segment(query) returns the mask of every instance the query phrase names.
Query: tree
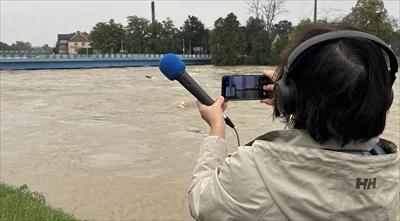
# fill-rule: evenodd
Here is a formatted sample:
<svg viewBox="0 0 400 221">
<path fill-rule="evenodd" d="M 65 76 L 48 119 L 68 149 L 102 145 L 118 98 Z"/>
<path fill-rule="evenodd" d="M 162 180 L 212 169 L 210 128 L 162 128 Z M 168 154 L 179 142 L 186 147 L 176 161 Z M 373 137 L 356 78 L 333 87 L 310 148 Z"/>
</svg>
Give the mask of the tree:
<svg viewBox="0 0 400 221">
<path fill-rule="evenodd" d="M 42 45 L 44 46 L 38 47 L 33 47 L 31 43 L 29 42 L 19 41 L 17 41 L 11 45 L 6 44 L 8 43 L 0 42 L 0 50 L 5 50 L 22 51 L 26 51 L 23 53 L 27 53 L 28 50 L 30 54 L 31 53 L 33 52 L 36 53 L 52 53 L 54 49 L 47 44 Z"/>
<path fill-rule="evenodd" d="M 260 18 L 265 21 L 267 31 L 270 32 L 272 31 L 273 24 L 277 17 L 279 15 L 285 12 L 286 11 L 283 6 L 286 0 L 248 0 L 249 10 L 255 18 Z"/>
<path fill-rule="evenodd" d="M 384 6 L 383 0 L 358 0 L 355 6 L 351 10 L 351 11 L 343 20 L 343 22 L 354 26 L 358 28 L 366 31 L 371 32 L 386 41 L 390 40 L 393 30 L 391 23 L 391 20 L 388 15 L 387 11 Z"/>
<path fill-rule="evenodd" d="M 89 54 L 93 54 L 93 48 L 78 48 L 77 53 L 78 54 L 85 54 L 83 55 Z"/>
<path fill-rule="evenodd" d="M 303 19 L 299 21 L 299 22 L 293 29 L 289 35 L 289 39 L 292 38 L 302 32 L 302 30 L 307 29 L 311 26 L 315 25 L 314 24 L 312 20 L 311 22 L 311 19 L 307 18 L 308 19 Z"/>
<path fill-rule="evenodd" d="M 40 51 L 47 52 L 52 52 L 53 50 L 54 49 L 47 44 L 45 44 L 39 48 Z"/>
<path fill-rule="evenodd" d="M 32 46 L 30 42 L 18 41 L 16 41 L 16 42 L 12 44 L 10 48 L 12 49 L 10 50 L 20 50 L 29 51 L 33 50 Z"/>
<path fill-rule="evenodd" d="M 397 31 L 393 33 L 392 37 L 391 44 L 392 49 L 397 56 L 400 56 L 400 29 L 398 30 Z"/>
<path fill-rule="evenodd" d="M 273 33 L 274 35 L 278 35 L 282 37 L 284 36 L 288 36 L 291 32 L 293 29 L 292 23 L 291 22 L 286 20 L 283 20 L 273 25 Z"/>
<path fill-rule="evenodd" d="M 192 53 L 192 48 L 195 47 L 201 47 L 206 48 L 207 45 L 205 41 L 204 43 L 205 35 L 207 35 L 207 31 L 205 30 L 204 25 L 197 17 L 189 15 L 180 29 L 181 29 L 181 37 L 183 40 L 185 44 L 185 49 L 188 53 Z"/>
<path fill-rule="evenodd" d="M 146 49 L 146 45 L 147 39 L 149 35 L 150 29 L 150 21 L 144 18 L 139 17 L 135 16 L 129 16 L 128 18 L 127 16 L 128 24 L 126 28 L 127 34 L 127 38 L 126 45 L 128 52 L 133 53 L 145 53 Z"/>
<path fill-rule="evenodd" d="M 59 51 L 57 47 L 54 47 L 52 51 L 53 54 L 59 54 Z"/>
<path fill-rule="evenodd" d="M 160 23 L 157 21 L 151 22 L 147 19 L 135 16 L 128 16 L 128 25 L 126 26 L 127 40 L 127 48 L 130 53 L 166 53 L 168 52 L 181 53 L 180 44 L 179 30 L 175 26 L 170 18 L 168 18 Z"/>
<path fill-rule="evenodd" d="M 7 43 L 3 42 L 0 41 L 0 50 L 10 50 L 10 47 Z"/>
<path fill-rule="evenodd" d="M 285 0 L 265 0 L 265 3 L 262 8 L 263 8 L 263 15 L 265 19 L 266 27 L 268 32 L 270 32 L 272 31 L 273 23 L 277 17 L 279 15 L 285 12 L 286 11 L 283 7 Z"/>
<path fill-rule="evenodd" d="M 164 53 L 170 52 L 177 53 L 181 53 L 182 51 L 180 44 L 179 31 L 175 26 L 170 18 L 165 19 L 167 20 L 162 21 L 161 40 L 160 44 L 161 42 L 160 48 L 163 54 Z"/>
<path fill-rule="evenodd" d="M 212 62 L 217 65 L 234 65 L 242 63 L 244 54 L 245 44 L 245 35 L 244 37 L 245 28 L 240 26 L 240 23 L 237 19 L 236 15 L 229 13 L 226 18 L 219 18 L 215 21 L 214 26 L 214 30 L 211 31 L 210 36 L 210 46 L 212 57 Z"/>
<path fill-rule="evenodd" d="M 157 20 L 149 24 L 149 31 L 148 36 L 146 39 L 146 53 L 162 53 L 161 46 L 161 34 L 163 27 L 161 23 L 160 24 Z"/>
<path fill-rule="evenodd" d="M 287 46 L 288 44 L 288 36 L 284 36 L 280 37 L 278 34 L 277 36 L 274 40 L 271 46 L 271 50 L 270 63 L 272 65 L 276 65 L 280 62 L 282 58 L 282 54 Z"/>
<path fill-rule="evenodd" d="M 262 8 L 263 10 L 262 1 L 260 0 L 248 0 L 247 3 L 249 12 L 255 17 L 253 18 L 264 20 L 263 15 Z"/>
<path fill-rule="evenodd" d="M 116 23 L 112 18 L 108 23 L 102 22 L 97 23 L 93 29 L 90 33 L 91 45 L 93 49 L 101 51 L 103 53 L 116 53 L 120 51 L 122 42 L 125 37 L 125 33 L 122 24 Z"/>
<path fill-rule="evenodd" d="M 251 64 L 257 64 L 264 65 L 269 63 L 270 44 L 268 36 L 268 32 L 265 29 L 265 24 L 263 20 L 259 18 L 250 17 L 247 22 L 245 31 L 246 41 L 246 47 L 245 52 L 247 56 L 246 59 L 246 63 Z"/>
<path fill-rule="evenodd" d="M 205 34 L 203 36 L 201 45 L 203 45 L 203 53 L 208 53 L 209 49 L 209 39 L 211 31 L 209 29 L 205 29 Z"/>
<path fill-rule="evenodd" d="M 282 54 L 288 43 L 289 34 L 293 31 L 293 27 L 291 22 L 286 20 L 282 20 L 284 21 L 280 21 L 273 26 L 274 39 L 271 45 L 270 64 L 276 65 L 277 64 L 281 61 Z"/>
</svg>

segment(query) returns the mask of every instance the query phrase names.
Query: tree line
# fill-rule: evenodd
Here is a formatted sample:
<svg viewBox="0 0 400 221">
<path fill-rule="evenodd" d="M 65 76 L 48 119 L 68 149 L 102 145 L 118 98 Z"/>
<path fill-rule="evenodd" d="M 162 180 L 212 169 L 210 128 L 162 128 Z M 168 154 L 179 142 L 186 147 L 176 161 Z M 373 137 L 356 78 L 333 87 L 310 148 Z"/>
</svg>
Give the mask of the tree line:
<svg viewBox="0 0 400 221">
<path fill-rule="evenodd" d="M 236 15 L 231 13 L 214 21 L 214 27 L 210 30 L 206 28 L 199 18 L 190 15 L 178 29 L 169 18 L 160 22 L 156 21 L 152 22 L 144 18 L 133 16 L 127 17 L 127 23 L 125 27 L 113 20 L 97 23 L 90 33 L 93 48 L 104 53 L 116 53 L 120 52 L 131 53 L 164 53 L 168 52 L 179 53 L 194 53 L 196 49 L 204 53 L 211 53 L 213 64 L 220 65 L 253 64 L 262 65 L 274 65 L 279 62 L 283 51 L 293 35 L 306 25 L 314 23 L 309 19 L 302 20 L 294 27 L 291 22 L 286 20 L 275 22 L 278 15 L 285 13 L 284 4 L 286 0 L 247 0 L 251 15 L 244 25 L 240 24 Z M 382 0 L 358 0 L 356 4 L 347 15 L 334 21 L 330 21 L 326 19 L 315 21 L 320 24 L 339 23 L 350 26 L 375 34 L 390 44 L 397 55 L 400 55 L 400 31 L 398 21 L 389 17 Z"/>
<path fill-rule="evenodd" d="M 200 48 L 202 53 L 208 53 L 208 31 L 200 20 L 194 16 L 188 16 L 183 25 L 179 28 L 174 25 L 173 21 L 169 18 L 160 22 L 158 21 L 150 22 L 148 19 L 136 16 L 129 16 L 125 27 L 121 24 L 116 22 L 112 19 L 107 22 L 100 22 L 95 25 L 90 33 L 91 44 L 94 49 L 103 53 L 132 53 L 139 54 L 148 53 L 159 54 L 167 52 L 180 53 L 193 53 L 193 48 Z"/>
<path fill-rule="evenodd" d="M 53 48 L 48 45 L 49 44 L 44 44 L 43 46 L 39 47 L 33 47 L 31 43 L 30 42 L 18 41 L 9 45 L 7 43 L 3 42 L 0 41 L 0 50 L 5 51 L 33 51 L 48 52 L 52 52 Z"/>
<path fill-rule="evenodd" d="M 156 20 L 152 22 L 145 18 L 136 16 L 128 16 L 126 26 L 116 22 L 112 19 L 107 22 L 98 22 L 92 29 L 90 33 L 91 45 L 96 52 L 103 53 L 162 54 L 169 52 L 181 54 L 204 53 L 211 54 L 213 63 L 217 65 L 234 65 L 241 64 L 274 65 L 280 61 L 282 53 L 293 35 L 307 25 L 315 23 L 309 19 L 302 20 L 294 27 L 290 21 L 284 20 L 276 22 L 277 16 L 285 12 L 284 6 L 285 0 L 247 0 L 251 15 L 244 25 L 240 24 L 236 15 L 231 13 L 216 20 L 212 29 L 207 29 L 200 19 L 195 16 L 188 16 L 181 27 L 175 26 L 172 20 L 168 18 L 160 22 Z M 382 0 L 358 0 L 356 4 L 347 15 L 334 21 L 330 21 L 326 19 L 315 21 L 321 24 L 340 23 L 354 27 L 374 34 L 389 43 L 396 54 L 400 56 L 400 30 L 398 21 L 389 17 Z M 2 42 L 0 44 L 1 50 L 12 48 L 12 50 L 28 50 L 32 48 L 29 42 L 17 42 L 10 46 Z"/>
<path fill-rule="evenodd" d="M 247 21 L 245 26 L 241 26 L 236 16 L 232 13 L 228 14 L 225 18 L 218 18 L 214 24 L 214 29 L 210 30 L 209 45 L 212 56 L 213 63 L 219 65 L 251 64 L 268 65 L 276 65 L 282 58 L 282 54 L 292 38 L 296 33 L 300 32 L 307 26 L 316 23 L 324 25 L 331 23 L 339 23 L 343 26 L 353 27 L 376 35 L 388 43 L 396 54 L 400 57 L 400 30 L 398 21 L 393 18 L 389 17 L 382 0 L 358 0 L 356 4 L 347 15 L 334 21 L 329 21 L 325 19 L 314 21 L 307 19 L 301 20 L 297 25 L 293 27 L 291 22 L 285 20 L 275 23 L 276 16 L 286 11 L 283 8 L 285 0 L 249 0 L 248 2 L 252 15 Z"/>
<path fill-rule="evenodd" d="M 116 22 L 112 19 L 107 22 L 100 22 L 96 24 L 90 33 L 91 45 L 94 49 L 102 53 L 129 53 L 140 54 L 147 53 L 160 54 L 169 52 L 182 54 L 203 53 L 211 53 L 215 64 L 228 65 L 239 64 L 243 63 L 250 64 L 274 64 L 278 59 L 279 55 L 287 41 L 289 33 L 293 30 L 293 26 L 291 22 L 286 20 L 280 21 L 272 25 L 270 31 L 266 28 L 267 24 L 263 19 L 259 18 L 250 17 L 245 26 L 241 26 L 235 14 L 231 13 L 225 18 L 220 18 L 216 21 L 212 30 L 207 29 L 197 16 L 188 16 L 181 27 L 177 28 L 169 17 L 161 22 L 156 21 L 152 22 L 144 18 L 133 16 L 127 17 L 127 24 L 125 27 L 121 24 Z"/>
</svg>

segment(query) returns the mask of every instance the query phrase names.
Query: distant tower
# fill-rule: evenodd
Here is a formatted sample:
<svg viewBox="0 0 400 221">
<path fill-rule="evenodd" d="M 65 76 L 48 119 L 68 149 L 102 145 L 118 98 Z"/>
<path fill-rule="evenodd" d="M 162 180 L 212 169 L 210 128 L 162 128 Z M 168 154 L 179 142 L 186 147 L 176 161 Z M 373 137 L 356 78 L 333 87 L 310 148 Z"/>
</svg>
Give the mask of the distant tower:
<svg viewBox="0 0 400 221">
<path fill-rule="evenodd" d="M 153 0 L 151 3 L 152 20 L 152 23 L 156 22 L 155 21 L 155 4 Z"/>
</svg>

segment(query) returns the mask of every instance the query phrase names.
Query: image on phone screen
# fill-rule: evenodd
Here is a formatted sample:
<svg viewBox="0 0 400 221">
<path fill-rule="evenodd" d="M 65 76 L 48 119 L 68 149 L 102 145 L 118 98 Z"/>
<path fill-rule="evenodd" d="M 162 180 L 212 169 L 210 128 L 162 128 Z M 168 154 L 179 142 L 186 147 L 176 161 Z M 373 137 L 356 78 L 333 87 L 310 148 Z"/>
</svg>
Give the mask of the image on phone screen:
<svg viewBox="0 0 400 221">
<path fill-rule="evenodd" d="M 262 86 L 269 83 L 269 79 L 262 75 L 234 75 L 230 76 L 223 76 L 222 81 L 222 85 L 221 92 L 225 99 L 230 100 L 255 100 L 264 99 L 269 97 L 269 93 L 263 90 Z"/>
</svg>

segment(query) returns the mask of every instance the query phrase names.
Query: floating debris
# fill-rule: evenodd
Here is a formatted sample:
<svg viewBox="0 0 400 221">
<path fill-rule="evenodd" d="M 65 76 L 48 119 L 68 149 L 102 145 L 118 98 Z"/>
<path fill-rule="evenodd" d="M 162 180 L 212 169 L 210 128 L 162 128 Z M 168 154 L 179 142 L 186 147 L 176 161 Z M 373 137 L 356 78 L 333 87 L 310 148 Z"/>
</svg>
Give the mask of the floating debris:
<svg viewBox="0 0 400 221">
<path fill-rule="evenodd" d="M 146 75 L 146 78 L 151 79 L 155 78 L 153 77 L 155 76 Z"/>
<path fill-rule="evenodd" d="M 182 109 L 185 108 L 186 105 L 184 101 L 180 101 L 180 102 L 177 106 L 177 107 Z"/>
<path fill-rule="evenodd" d="M 190 129 L 186 131 L 200 134 L 202 134 L 206 132 L 204 130 L 196 129 Z"/>
</svg>

